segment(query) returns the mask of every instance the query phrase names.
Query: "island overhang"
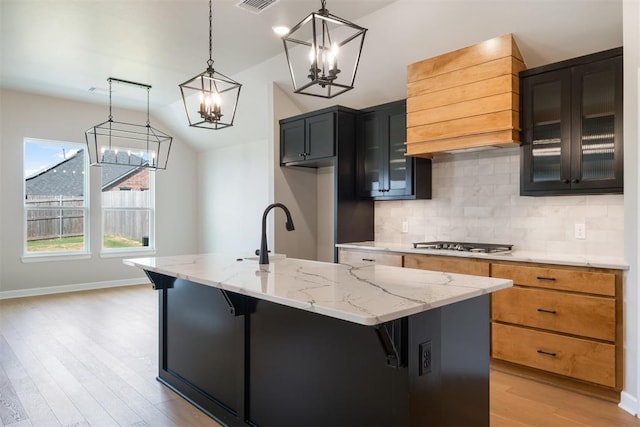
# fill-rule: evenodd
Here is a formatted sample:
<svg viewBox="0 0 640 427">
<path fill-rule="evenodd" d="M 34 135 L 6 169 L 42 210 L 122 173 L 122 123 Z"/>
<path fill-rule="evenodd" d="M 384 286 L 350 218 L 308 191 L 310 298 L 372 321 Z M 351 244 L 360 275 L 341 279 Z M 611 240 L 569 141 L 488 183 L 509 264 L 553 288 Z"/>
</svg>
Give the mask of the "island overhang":
<svg viewBox="0 0 640 427">
<path fill-rule="evenodd" d="M 124 259 L 125 264 L 141 268 L 145 271 L 187 280 L 227 291 L 364 325 L 376 325 L 489 293 L 512 286 L 512 280 L 376 265 L 347 265 L 288 258 L 277 259 L 266 265 L 259 265 L 257 260 L 223 254 L 199 254 L 154 258 Z"/>
</svg>

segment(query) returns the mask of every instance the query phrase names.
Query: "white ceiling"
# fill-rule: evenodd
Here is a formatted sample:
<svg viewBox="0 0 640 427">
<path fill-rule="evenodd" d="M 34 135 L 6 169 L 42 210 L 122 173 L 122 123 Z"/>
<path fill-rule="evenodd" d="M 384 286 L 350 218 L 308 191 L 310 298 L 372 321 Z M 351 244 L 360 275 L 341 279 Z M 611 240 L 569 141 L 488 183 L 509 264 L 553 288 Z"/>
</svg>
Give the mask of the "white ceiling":
<svg viewBox="0 0 640 427">
<path fill-rule="evenodd" d="M 108 97 L 90 92 L 88 88 L 108 89 L 107 78 L 114 77 L 152 85 L 151 108 L 173 132 L 199 149 L 212 148 L 216 143 L 202 141 L 202 134 L 187 130 L 186 117 L 178 117 L 176 106 L 181 97 L 178 84 L 205 70 L 208 57 L 208 1 L 202 0 L 0 0 L 0 85 L 7 88 L 107 105 Z M 327 7 L 332 13 L 369 28 L 354 90 L 331 100 L 321 100 L 301 95 L 291 95 L 302 108 L 313 109 L 338 103 L 357 108 L 404 97 L 405 71 L 407 64 L 510 32 L 514 34 L 527 65 L 531 67 L 622 45 L 622 0 L 327 0 Z M 282 24 L 292 26 L 320 6 L 320 0 L 280 0 L 260 14 L 254 14 L 236 6 L 240 0 L 213 0 L 213 54 L 216 70 L 232 77 L 252 69 L 255 79 L 265 78 L 278 83 L 286 92 L 291 90 L 281 41 L 271 30 L 272 26 Z M 115 95 L 119 88 L 114 87 L 114 103 L 143 110 L 147 105 L 134 94 Z M 275 59 L 278 66 L 263 75 L 256 67 L 266 67 Z M 224 131 L 235 137 L 240 130 Z M 241 97 L 240 109 L 248 103 Z"/>
</svg>

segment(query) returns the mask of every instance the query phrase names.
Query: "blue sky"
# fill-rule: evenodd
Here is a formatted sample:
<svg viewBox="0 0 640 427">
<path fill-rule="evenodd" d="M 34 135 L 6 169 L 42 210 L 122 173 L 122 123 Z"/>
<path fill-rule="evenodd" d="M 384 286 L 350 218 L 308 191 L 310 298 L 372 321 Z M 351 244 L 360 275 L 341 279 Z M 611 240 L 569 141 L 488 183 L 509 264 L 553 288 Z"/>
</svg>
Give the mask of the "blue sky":
<svg viewBox="0 0 640 427">
<path fill-rule="evenodd" d="M 85 148 L 84 144 L 56 142 L 32 140 L 25 141 L 24 160 L 24 177 L 26 178 L 40 171 L 48 168 L 75 154 L 80 149 Z"/>
</svg>

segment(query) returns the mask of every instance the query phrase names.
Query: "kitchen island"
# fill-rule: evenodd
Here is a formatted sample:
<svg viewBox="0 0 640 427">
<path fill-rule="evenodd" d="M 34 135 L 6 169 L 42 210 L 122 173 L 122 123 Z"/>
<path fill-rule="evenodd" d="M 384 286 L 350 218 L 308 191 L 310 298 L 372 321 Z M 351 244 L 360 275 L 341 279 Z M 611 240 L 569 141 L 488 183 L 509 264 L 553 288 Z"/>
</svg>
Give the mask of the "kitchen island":
<svg viewBox="0 0 640 427">
<path fill-rule="evenodd" d="M 159 380 L 225 425 L 306 426 L 489 425 L 489 293 L 512 286 L 509 280 L 373 265 L 343 265 L 287 258 L 273 259 L 269 265 L 259 265 L 257 260 L 218 254 L 203 254 L 171 257 L 128 259 L 124 263 L 143 269 L 159 292 Z"/>
</svg>

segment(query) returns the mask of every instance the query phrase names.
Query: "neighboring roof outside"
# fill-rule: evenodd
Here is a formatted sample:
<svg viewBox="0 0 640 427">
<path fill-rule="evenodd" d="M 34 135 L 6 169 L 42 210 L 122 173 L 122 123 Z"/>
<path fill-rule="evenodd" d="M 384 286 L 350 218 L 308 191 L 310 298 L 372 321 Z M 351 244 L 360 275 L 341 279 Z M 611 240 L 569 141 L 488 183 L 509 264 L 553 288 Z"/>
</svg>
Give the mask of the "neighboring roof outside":
<svg viewBox="0 0 640 427">
<path fill-rule="evenodd" d="M 81 149 L 74 155 L 45 170 L 25 179 L 25 194 L 28 196 L 34 195 L 57 196 L 82 196 L 84 193 L 84 174 L 83 174 L 85 162 L 84 158 L 86 150 Z M 119 153 L 117 159 L 123 163 L 123 166 L 107 167 L 101 167 L 102 171 L 102 191 L 110 189 L 113 185 L 121 180 L 138 172 L 141 168 L 137 166 L 127 166 L 129 158 L 132 163 L 140 163 L 139 157 L 132 155 L 128 157 L 127 153 Z"/>
</svg>

